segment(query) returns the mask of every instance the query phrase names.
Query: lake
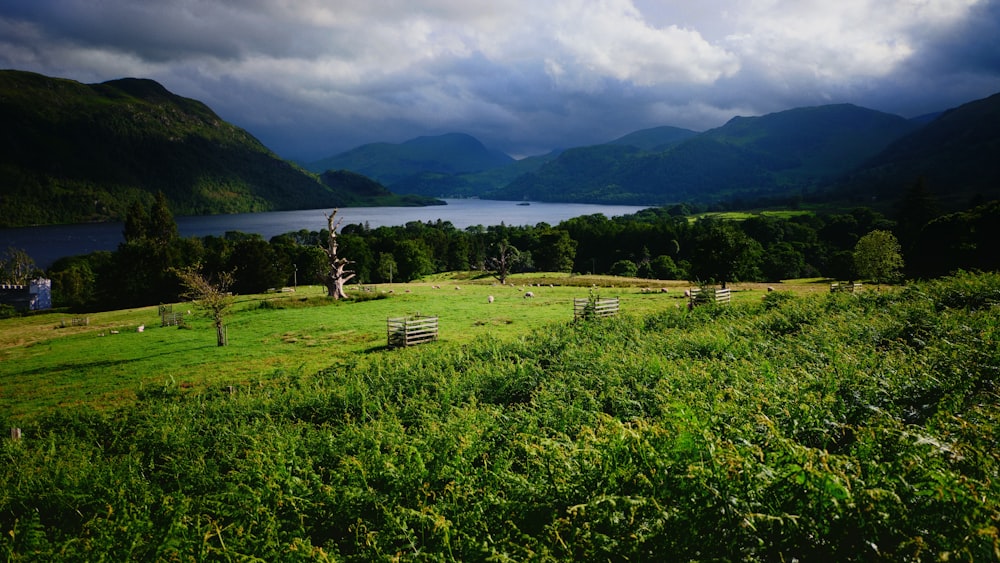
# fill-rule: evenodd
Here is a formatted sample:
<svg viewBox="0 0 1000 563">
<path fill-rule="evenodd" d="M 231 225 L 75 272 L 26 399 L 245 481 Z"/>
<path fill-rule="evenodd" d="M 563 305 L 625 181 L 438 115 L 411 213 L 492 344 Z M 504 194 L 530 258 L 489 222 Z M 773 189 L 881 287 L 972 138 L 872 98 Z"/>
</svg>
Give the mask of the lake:
<svg viewBox="0 0 1000 563">
<path fill-rule="evenodd" d="M 406 225 L 410 221 L 431 222 L 439 220 L 448 221 L 460 229 L 478 225 L 533 226 L 541 222 L 553 225 L 574 217 L 593 214 L 602 214 L 610 218 L 634 213 L 647 207 L 641 206 L 530 202 L 528 206 L 516 202 L 470 199 L 446 199 L 446 206 L 414 207 L 368 207 L 340 208 L 337 219 L 343 219 L 342 225 L 367 223 L 371 227 Z M 12 246 L 25 250 L 40 268 L 47 268 L 59 257 L 85 254 L 101 250 L 114 250 L 123 240 L 121 223 L 93 223 L 0 229 L 0 251 Z M 328 209 L 321 209 L 207 216 L 179 216 L 175 218 L 182 237 L 220 236 L 229 231 L 261 234 L 266 240 L 276 235 L 303 229 L 317 231 L 325 228 Z"/>
</svg>

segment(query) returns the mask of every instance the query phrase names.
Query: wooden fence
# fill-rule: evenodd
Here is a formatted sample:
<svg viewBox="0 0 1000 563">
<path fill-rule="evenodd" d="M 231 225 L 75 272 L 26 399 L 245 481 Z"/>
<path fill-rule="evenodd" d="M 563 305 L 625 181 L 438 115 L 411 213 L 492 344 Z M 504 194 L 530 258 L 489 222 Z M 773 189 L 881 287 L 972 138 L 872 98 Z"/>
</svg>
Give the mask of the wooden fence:
<svg viewBox="0 0 1000 563">
<path fill-rule="evenodd" d="M 85 326 L 89 325 L 89 317 L 77 317 L 69 319 L 62 319 L 60 323 L 62 328 L 70 326 Z"/>
<path fill-rule="evenodd" d="M 727 305 L 731 303 L 731 293 L 730 289 L 711 288 L 703 291 L 701 288 L 691 288 L 689 291 L 689 306 L 693 307 L 698 305 L 710 303 L 723 304 Z"/>
<path fill-rule="evenodd" d="M 835 282 L 831 284 L 830 289 L 831 293 L 845 292 L 854 293 L 862 291 L 862 284 L 857 282 L 853 283 L 845 283 Z"/>
<path fill-rule="evenodd" d="M 578 298 L 574 298 L 574 320 L 579 319 L 600 318 L 614 316 L 619 313 L 619 297 L 602 299 Z"/>
<path fill-rule="evenodd" d="M 161 314 L 161 327 L 174 326 L 180 326 L 184 324 L 183 317 L 182 313 L 165 312 Z"/>
<path fill-rule="evenodd" d="M 387 333 L 388 347 L 392 348 L 409 346 L 434 341 L 438 338 L 438 317 L 413 316 L 411 317 L 391 318 L 387 319 Z"/>
</svg>

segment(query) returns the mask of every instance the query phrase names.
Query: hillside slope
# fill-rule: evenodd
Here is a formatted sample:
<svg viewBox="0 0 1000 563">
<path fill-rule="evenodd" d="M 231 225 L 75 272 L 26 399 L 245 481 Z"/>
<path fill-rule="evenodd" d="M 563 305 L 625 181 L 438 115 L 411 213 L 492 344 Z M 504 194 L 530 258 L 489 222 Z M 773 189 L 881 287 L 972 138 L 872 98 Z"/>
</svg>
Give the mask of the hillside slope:
<svg viewBox="0 0 1000 563">
<path fill-rule="evenodd" d="M 612 203 L 661 204 L 682 201 L 709 201 L 739 197 L 783 196 L 821 185 L 847 172 L 918 126 L 900 117 L 846 104 L 799 108 L 758 117 L 736 117 L 721 127 L 651 150 L 621 142 L 565 151 L 558 159 L 488 195 L 493 198 Z"/>
<path fill-rule="evenodd" d="M 0 204 L 0 227 L 120 219 L 132 201 L 150 201 L 158 190 L 167 196 L 175 214 L 185 215 L 248 212 L 350 205 L 360 197 L 345 190 L 324 185 L 313 175 L 277 157 L 249 133 L 223 120 L 203 103 L 173 94 L 152 80 L 129 78 L 91 85 L 20 71 L 0 71 Z"/>
<path fill-rule="evenodd" d="M 363 145 L 342 153 L 305 165 L 308 169 L 318 173 L 330 169 L 346 169 L 371 177 L 387 185 L 391 185 L 405 178 L 425 173 L 442 174 L 455 174 L 475 172 L 497 168 L 511 163 L 514 159 L 503 153 L 486 148 L 480 141 L 469 135 L 461 133 L 449 133 L 443 135 L 418 137 L 399 144 L 382 142 Z"/>
<path fill-rule="evenodd" d="M 877 195 L 887 199 L 895 199 L 906 189 L 921 179 L 946 208 L 964 208 L 977 199 L 995 199 L 1000 197 L 1000 166 L 996 163 L 1000 150 L 1000 93 L 965 104 L 942 113 L 923 127 L 899 139 L 861 166 L 846 183 L 846 191 L 865 196 Z"/>
</svg>

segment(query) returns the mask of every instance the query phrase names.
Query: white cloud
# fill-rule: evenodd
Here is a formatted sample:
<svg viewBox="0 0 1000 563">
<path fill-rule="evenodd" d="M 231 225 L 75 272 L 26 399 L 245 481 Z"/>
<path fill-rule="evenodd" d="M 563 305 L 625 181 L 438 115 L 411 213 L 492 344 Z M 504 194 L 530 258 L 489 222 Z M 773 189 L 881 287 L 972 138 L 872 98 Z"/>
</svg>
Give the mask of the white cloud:
<svg viewBox="0 0 1000 563">
<path fill-rule="evenodd" d="M 205 101 L 225 118 L 247 128 L 284 154 L 343 149 L 369 140 L 397 140 L 451 129 L 472 132 L 518 153 L 534 147 L 601 141 L 635 129 L 667 124 L 703 129 L 721 124 L 736 113 L 751 114 L 828 101 L 881 100 L 890 112 L 900 86 L 928 83 L 919 73 L 946 73 L 959 66 L 972 77 L 950 82 L 949 99 L 965 101 L 999 83 L 995 44 L 999 18 L 993 0 L 711 0 L 664 2 L 656 0 L 255 0 L 101 0 L 18 0 L 0 3 L 0 67 L 19 68 L 91 82 L 127 76 L 151 77 L 178 93 Z M 981 15 L 974 34 L 958 35 L 973 11 Z M 929 87 L 906 95 L 930 95 Z"/>
</svg>

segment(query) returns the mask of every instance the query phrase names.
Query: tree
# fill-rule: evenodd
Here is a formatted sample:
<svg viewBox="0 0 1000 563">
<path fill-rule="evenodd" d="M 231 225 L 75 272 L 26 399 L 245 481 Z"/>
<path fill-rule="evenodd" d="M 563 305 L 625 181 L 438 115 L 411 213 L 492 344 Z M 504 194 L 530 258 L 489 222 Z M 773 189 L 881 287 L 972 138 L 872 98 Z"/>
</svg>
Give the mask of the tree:
<svg viewBox="0 0 1000 563">
<path fill-rule="evenodd" d="M 622 259 L 624 260 L 619 260 L 612 264 L 610 271 L 611 275 L 625 277 L 637 277 L 638 267 L 632 260 Z"/>
<path fill-rule="evenodd" d="M 34 261 L 25 250 L 13 247 L 8 247 L 4 254 L 0 255 L 0 279 L 3 283 L 19 285 L 25 285 L 38 273 L 38 269 Z"/>
<path fill-rule="evenodd" d="M 399 270 L 394 257 L 392 253 L 387 252 L 379 253 L 377 272 L 380 279 L 392 283 L 394 274 L 398 273 Z"/>
<path fill-rule="evenodd" d="M 129 208 L 124 218 L 123 237 L 126 242 L 130 242 L 148 238 L 149 220 L 149 216 L 146 209 L 140 201 L 135 201 Z"/>
<path fill-rule="evenodd" d="M 165 244 L 169 243 L 178 237 L 178 227 L 170 209 L 168 201 L 164 193 L 159 191 L 151 208 L 148 218 L 147 236 L 152 239 L 160 243 Z"/>
<path fill-rule="evenodd" d="M 694 252 L 691 258 L 691 275 L 704 282 L 719 282 L 724 289 L 728 282 L 759 278 L 758 266 L 762 249 L 760 245 L 732 223 L 718 220 L 703 220 L 698 223 L 699 231 L 694 240 Z"/>
<path fill-rule="evenodd" d="M 576 241 L 572 240 L 567 231 L 548 228 L 538 238 L 538 244 L 533 253 L 535 265 L 540 271 L 559 272 L 572 272 L 577 246 Z"/>
<path fill-rule="evenodd" d="M 395 251 L 397 267 L 397 276 L 400 281 L 408 282 L 434 272 L 435 268 L 426 245 L 420 240 L 403 240 L 397 243 Z"/>
<path fill-rule="evenodd" d="M 495 278 L 502 284 L 506 284 L 506 279 L 510 275 L 517 260 L 519 253 L 518 249 L 509 243 L 508 239 L 503 238 L 493 247 L 493 252 L 487 259 L 487 267 Z"/>
<path fill-rule="evenodd" d="M 891 232 L 883 230 L 874 230 L 860 238 L 855 247 L 853 255 L 856 271 L 861 278 L 873 280 L 879 285 L 884 282 L 890 282 L 899 278 L 901 270 L 904 265 L 899 242 Z"/>
<path fill-rule="evenodd" d="M 235 272 L 236 278 L 232 287 L 233 291 L 239 294 L 261 293 L 270 288 L 280 287 L 285 284 L 286 278 L 285 272 L 279 263 L 279 259 L 272 246 L 259 235 L 253 235 L 236 243 L 228 261 L 227 270 Z"/>
<path fill-rule="evenodd" d="M 343 286 L 355 276 L 355 272 L 345 269 L 352 261 L 338 255 L 337 229 L 342 221 L 336 221 L 337 208 L 326 216 L 328 225 L 328 237 L 326 251 L 328 262 L 328 270 L 324 280 L 329 296 L 337 300 L 348 297 Z"/>
<path fill-rule="evenodd" d="M 185 289 L 183 296 L 193 300 L 210 311 L 216 331 L 217 339 L 217 346 L 225 346 L 227 342 L 224 322 L 225 316 L 233 303 L 233 298 L 229 290 L 234 281 L 234 272 L 223 272 L 218 274 L 215 282 L 200 272 L 200 267 L 194 266 L 183 269 L 172 269 Z"/>
<path fill-rule="evenodd" d="M 653 277 L 657 279 L 664 280 L 685 279 L 686 273 L 674 261 L 669 255 L 659 255 L 652 259 L 649 266 L 650 271 Z"/>
</svg>

